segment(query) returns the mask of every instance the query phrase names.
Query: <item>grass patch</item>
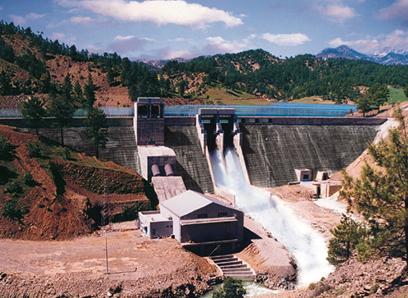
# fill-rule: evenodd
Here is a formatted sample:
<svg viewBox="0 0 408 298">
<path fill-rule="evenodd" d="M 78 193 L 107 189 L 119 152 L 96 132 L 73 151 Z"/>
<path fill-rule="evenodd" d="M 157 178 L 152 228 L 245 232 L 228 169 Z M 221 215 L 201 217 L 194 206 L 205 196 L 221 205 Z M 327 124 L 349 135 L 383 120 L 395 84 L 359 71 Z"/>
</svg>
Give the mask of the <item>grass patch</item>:
<svg viewBox="0 0 408 298">
<path fill-rule="evenodd" d="M 291 100 L 290 102 L 302 103 L 309 104 L 335 104 L 335 101 L 329 100 L 325 100 L 323 99 L 319 96 L 312 96 L 310 97 L 306 97 L 298 99 Z"/>
<path fill-rule="evenodd" d="M 204 97 L 208 97 L 208 99 L 213 100 L 219 100 L 238 99 L 243 99 L 254 98 L 255 96 L 248 93 L 242 91 L 229 89 L 221 87 L 212 87 L 207 90 L 207 92 L 202 96 Z"/>
<path fill-rule="evenodd" d="M 391 103 L 397 103 L 405 101 L 407 101 L 408 99 L 404 92 L 403 88 L 395 88 L 390 86 L 389 89 L 390 93 L 388 102 Z"/>
</svg>

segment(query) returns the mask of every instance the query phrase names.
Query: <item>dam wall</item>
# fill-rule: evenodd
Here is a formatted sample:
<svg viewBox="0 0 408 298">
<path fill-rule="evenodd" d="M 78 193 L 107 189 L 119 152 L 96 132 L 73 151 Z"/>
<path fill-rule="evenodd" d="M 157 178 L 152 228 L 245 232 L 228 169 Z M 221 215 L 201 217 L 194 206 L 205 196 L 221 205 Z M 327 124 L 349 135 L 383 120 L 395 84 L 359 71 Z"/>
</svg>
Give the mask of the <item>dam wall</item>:
<svg viewBox="0 0 408 298">
<path fill-rule="evenodd" d="M 299 117 L 251 116 L 238 116 L 238 122 L 240 127 L 242 151 L 250 182 L 254 185 L 264 187 L 270 187 L 285 184 L 296 179 L 295 168 L 309 168 L 315 171 L 320 170 L 336 171 L 346 166 L 361 154 L 376 135 L 376 127 L 383 123 L 386 119 L 371 118 Z M 165 132 L 164 145 L 171 148 L 176 152 L 177 162 L 174 169 L 176 173 L 182 176 L 187 188 L 201 192 L 213 192 L 214 190 L 208 163 L 200 145 L 195 124 L 195 117 L 187 116 L 165 116 L 164 121 Z M 105 148 L 100 148 L 100 158 L 104 160 L 110 160 L 140 172 L 140 166 L 133 126 L 133 117 L 129 116 L 108 117 L 108 141 Z M 94 156 L 95 152 L 92 144 L 86 134 L 85 119 L 79 117 L 73 119 L 71 127 L 64 129 L 65 142 L 67 146 Z M 59 142 L 59 130 L 53 127 L 53 119 L 45 119 L 39 132 L 44 136 Z M 28 126 L 25 120 L 20 118 L 0 118 L 0 124 L 15 126 L 24 128 Z"/>
<path fill-rule="evenodd" d="M 313 170 L 314 174 L 318 170 L 337 171 L 348 165 L 361 154 L 374 139 L 376 135 L 377 124 L 385 122 L 376 120 L 372 123 L 366 123 L 357 125 L 353 124 L 355 120 L 343 119 L 345 120 L 328 119 L 324 120 L 308 119 L 299 119 L 288 120 L 294 124 L 273 124 L 269 123 L 247 124 L 241 123 L 240 127 L 243 136 L 242 147 L 250 181 L 253 185 L 261 187 L 272 187 L 282 185 L 296 180 L 295 169 L 307 168 Z M 296 122 L 305 121 L 300 125 Z"/>
<path fill-rule="evenodd" d="M 187 189 L 189 189 L 204 193 L 214 191 L 209 166 L 207 160 L 202 150 L 198 137 L 196 127 L 192 125 L 175 125 L 173 126 L 165 125 L 165 141 L 164 146 L 172 148 L 175 152 L 177 161 L 175 165 L 175 172 L 181 175 L 185 184 Z"/>
<path fill-rule="evenodd" d="M 137 154 L 137 147 L 134 133 L 133 126 L 110 126 L 107 131 L 107 142 L 105 147 L 99 149 L 99 158 L 106 161 L 112 161 L 120 165 L 131 168 L 140 173 L 140 167 Z M 64 129 L 64 141 L 65 145 L 77 151 L 84 152 L 89 155 L 95 155 L 95 149 L 91 141 L 87 135 L 86 128 L 82 127 L 72 127 Z M 40 131 L 40 135 L 60 143 L 60 133 L 59 129 L 51 128 L 42 128 Z"/>
</svg>

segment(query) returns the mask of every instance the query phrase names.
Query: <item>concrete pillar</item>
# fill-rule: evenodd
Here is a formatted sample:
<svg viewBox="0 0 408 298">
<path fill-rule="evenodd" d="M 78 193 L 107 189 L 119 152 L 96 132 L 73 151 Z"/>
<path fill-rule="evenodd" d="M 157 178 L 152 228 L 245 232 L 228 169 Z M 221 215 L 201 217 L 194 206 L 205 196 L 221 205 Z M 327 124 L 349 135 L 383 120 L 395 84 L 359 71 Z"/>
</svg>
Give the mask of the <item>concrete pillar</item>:
<svg viewBox="0 0 408 298">
<path fill-rule="evenodd" d="M 167 163 L 166 163 L 164 167 L 165 172 L 166 176 L 174 176 L 174 174 L 171 164 Z"/>
<path fill-rule="evenodd" d="M 152 172 L 152 176 L 160 176 L 160 169 L 158 165 L 157 164 L 153 164 L 151 167 Z"/>
<path fill-rule="evenodd" d="M 218 119 L 217 118 L 216 129 L 216 140 L 215 140 L 217 148 L 220 150 L 223 150 L 224 148 L 224 133 L 221 125 L 218 121 Z"/>
</svg>

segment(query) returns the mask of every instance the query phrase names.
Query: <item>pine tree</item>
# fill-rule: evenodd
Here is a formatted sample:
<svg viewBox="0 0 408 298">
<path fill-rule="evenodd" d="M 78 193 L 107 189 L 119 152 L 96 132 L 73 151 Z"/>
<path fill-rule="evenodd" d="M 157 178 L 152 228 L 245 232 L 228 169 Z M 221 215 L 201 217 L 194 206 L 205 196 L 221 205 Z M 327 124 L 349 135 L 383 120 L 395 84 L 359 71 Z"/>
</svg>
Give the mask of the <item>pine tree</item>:
<svg viewBox="0 0 408 298">
<path fill-rule="evenodd" d="M 351 203 L 360 213 L 366 219 L 367 225 L 367 237 L 366 246 L 381 255 L 384 254 L 392 256 L 404 256 L 408 264 L 408 143 L 407 126 L 403 117 L 400 109 L 397 109 L 396 116 L 401 124 L 399 129 L 391 130 L 388 140 L 380 142 L 380 144 L 369 146 L 369 153 L 377 165 L 377 168 L 367 165 L 363 169 L 360 179 L 354 179 L 346 177 L 343 187 L 342 196 L 348 198 Z"/>
<path fill-rule="evenodd" d="M 50 108 L 50 115 L 54 117 L 57 124 L 60 129 L 60 136 L 61 144 L 64 145 L 64 140 L 63 129 L 71 122 L 75 109 L 71 101 L 68 101 L 64 96 L 52 94 L 50 96 L 51 101 Z"/>
<path fill-rule="evenodd" d="M 405 96 L 408 97 L 408 84 L 404 89 Z"/>
<path fill-rule="evenodd" d="M 86 102 L 86 106 L 89 110 L 92 109 L 93 106 L 96 100 L 95 91 L 95 86 L 92 79 L 92 76 L 89 74 L 87 83 L 86 84 L 84 87 L 84 94 Z"/>
<path fill-rule="evenodd" d="M 37 135 L 39 134 L 39 128 L 41 125 L 42 119 L 45 117 L 46 113 L 43 102 L 36 97 L 31 97 L 30 99 L 22 104 L 21 112 L 23 116 L 23 117 L 28 123 L 29 127 L 34 127 Z"/>
<path fill-rule="evenodd" d="M 107 125 L 106 116 L 104 112 L 100 109 L 96 108 L 92 108 L 92 109 L 88 111 L 87 120 L 87 135 L 93 142 L 97 158 L 99 158 L 99 150 L 100 146 L 105 146 L 107 139 Z"/>
<path fill-rule="evenodd" d="M 65 98 L 66 101 L 72 101 L 72 90 L 73 88 L 70 76 L 71 75 L 67 74 L 64 79 L 62 90 L 62 93 Z"/>
<path fill-rule="evenodd" d="M 11 95 L 14 93 L 13 90 L 12 82 L 10 76 L 4 71 L 3 70 L 0 74 L 0 95 Z"/>
<path fill-rule="evenodd" d="M 357 102 L 357 108 L 362 112 L 364 117 L 365 117 L 366 113 L 370 111 L 372 109 L 370 100 L 366 97 L 361 97 Z"/>
<path fill-rule="evenodd" d="M 179 95 L 180 97 L 184 97 L 185 95 L 186 88 L 188 87 L 188 83 L 185 79 L 181 80 L 178 86 Z"/>
<path fill-rule="evenodd" d="M 84 104 L 84 100 L 83 91 L 81 86 L 79 82 L 80 81 L 76 81 L 75 85 L 74 86 L 74 97 L 77 103 L 80 103 L 78 104 L 82 105 Z"/>
<path fill-rule="evenodd" d="M 364 229 L 350 217 L 344 214 L 341 219 L 340 224 L 330 231 L 334 237 L 329 241 L 328 255 L 328 259 L 330 263 L 335 264 L 339 264 L 349 259 L 352 255 L 353 250 L 354 250 L 363 237 L 364 233 Z"/>
<path fill-rule="evenodd" d="M 113 86 L 113 85 L 115 82 L 115 75 L 112 68 L 110 66 L 107 71 L 107 79 L 109 86 Z"/>
<path fill-rule="evenodd" d="M 382 106 L 388 101 L 389 95 L 389 90 L 387 86 L 385 85 L 380 85 L 376 84 L 369 88 L 368 95 L 369 98 L 372 104 L 376 109 L 380 110 L 381 106 Z"/>
</svg>

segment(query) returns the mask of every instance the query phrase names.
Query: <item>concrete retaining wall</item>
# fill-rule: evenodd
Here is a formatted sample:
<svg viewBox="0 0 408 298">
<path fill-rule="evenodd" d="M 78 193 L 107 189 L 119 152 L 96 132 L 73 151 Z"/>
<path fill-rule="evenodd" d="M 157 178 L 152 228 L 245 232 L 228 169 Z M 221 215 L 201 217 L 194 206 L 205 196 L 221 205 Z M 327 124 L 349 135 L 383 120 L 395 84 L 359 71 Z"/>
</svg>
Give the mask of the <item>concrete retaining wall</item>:
<svg viewBox="0 0 408 298">
<path fill-rule="evenodd" d="M 310 168 L 315 172 L 319 170 L 339 170 L 349 164 L 361 154 L 375 137 L 377 126 L 361 125 L 329 125 L 325 126 L 311 125 L 301 125 L 241 124 L 240 128 L 243 134 L 242 147 L 249 177 L 252 184 L 262 187 L 271 187 L 285 184 L 296 179 L 295 168 Z"/>
<path fill-rule="evenodd" d="M 112 161 L 116 163 L 133 169 L 138 172 L 140 172 L 140 167 L 137 155 L 137 148 L 135 140 L 134 131 L 132 126 L 119 126 L 121 127 L 110 126 L 107 135 L 108 140 L 106 144 L 105 148 L 100 148 L 100 159 L 108 161 Z M 95 149 L 86 132 L 86 128 L 82 127 L 72 127 L 64 129 L 64 141 L 65 145 L 75 150 L 86 153 L 89 155 L 95 155 Z M 43 128 L 39 130 L 41 135 L 60 143 L 60 134 L 59 129 L 51 128 Z"/>
</svg>

